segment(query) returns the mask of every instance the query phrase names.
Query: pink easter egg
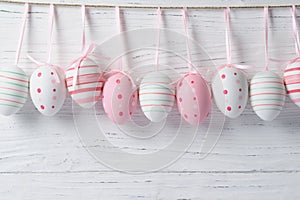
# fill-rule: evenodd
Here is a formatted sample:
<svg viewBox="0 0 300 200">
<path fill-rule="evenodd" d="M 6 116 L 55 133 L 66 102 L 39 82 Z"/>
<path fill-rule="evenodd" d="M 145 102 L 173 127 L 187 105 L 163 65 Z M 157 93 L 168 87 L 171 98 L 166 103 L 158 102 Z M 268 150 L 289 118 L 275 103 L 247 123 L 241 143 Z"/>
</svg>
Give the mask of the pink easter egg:
<svg viewBox="0 0 300 200">
<path fill-rule="evenodd" d="M 102 99 L 104 109 L 109 118 L 114 122 L 118 124 L 123 124 L 130 120 L 131 117 L 136 110 L 138 100 L 138 96 L 135 84 L 129 76 L 122 72 L 117 72 L 109 77 L 104 85 Z"/>
<path fill-rule="evenodd" d="M 198 125 L 208 117 L 211 107 L 211 92 L 209 87 L 206 82 L 200 74 L 196 73 L 191 74 L 187 74 L 178 82 L 176 95 L 178 108 L 181 115 L 186 121 L 192 125 Z"/>
<path fill-rule="evenodd" d="M 61 108 L 65 100 L 66 94 L 66 87 L 64 78 L 62 74 L 63 72 L 57 67 L 46 65 L 47 66 L 42 66 L 36 69 L 31 76 L 30 81 L 30 93 L 33 103 L 40 113 L 46 116 L 52 116 L 56 114 Z"/>
<path fill-rule="evenodd" d="M 67 86 L 69 93 L 74 101 L 80 106 L 84 108 L 89 108 L 93 107 L 100 98 L 103 88 L 104 81 L 102 72 L 100 67 L 93 61 L 87 58 L 78 63 L 76 63 L 67 69 L 66 74 L 66 80 Z M 78 67 L 77 80 L 74 88 L 73 84 L 75 73 L 76 67 Z"/>
</svg>

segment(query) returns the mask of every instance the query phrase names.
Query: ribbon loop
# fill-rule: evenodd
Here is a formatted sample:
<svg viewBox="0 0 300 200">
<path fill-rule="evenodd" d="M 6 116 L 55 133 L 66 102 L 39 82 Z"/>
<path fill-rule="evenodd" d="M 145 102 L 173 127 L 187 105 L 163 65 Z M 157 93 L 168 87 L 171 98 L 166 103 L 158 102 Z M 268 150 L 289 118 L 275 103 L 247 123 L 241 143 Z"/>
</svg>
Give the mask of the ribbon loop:
<svg viewBox="0 0 300 200">
<path fill-rule="evenodd" d="M 15 65 L 18 65 L 19 64 L 19 60 L 22 46 L 23 42 L 24 35 L 25 31 L 25 28 L 28 16 L 29 6 L 29 4 L 27 3 L 25 3 L 25 8 L 23 17 L 22 21 L 21 30 L 18 42 L 18 47 L 16 53 L 15 61 Z"/>
<path fill-rule="evenodd" d="M 232 62 L 232 55 L 231 50 L 232 52 L 231 41 L 231 35 L 230 18 L 230 9 L 228 6 L 225 10 L 225 17 L 226 27 L 225 31 L 226 43 L 226 52 L 227 64 L 231 64 Z"/>
<path fill-rule="evenodd" d="M 195 67 L 194 66 L 192 63 L 191 53 L 189 43 L 188 25 L 188 22 L 187 7 L 184 7 L 182 11 L 183 14 L 184 28 L 186 39 L 186 45 L 188 61 L 189 69 L 190 73 L 192 73 L 193 72 Z"/>
<path fill-rule="evenodd" d="M 297 19 L 296 7 L 294 4 L 292 7 L 293 24 L 293 33 L 295 40 L 295 44 L 296 52 L 298 55 L 299 58 L 300 56 L 300 46 L 299 35 Z"/>
<path fill-rule="evenodd" d="M 155 61 L 155 71 L 158 71 L 159 57 L 159 51 L 160 37 L 160 33 L 161 17 L 161 9 L 159 6 L 157 9 L 157 41 L 156 46 Z"/>
</svg>

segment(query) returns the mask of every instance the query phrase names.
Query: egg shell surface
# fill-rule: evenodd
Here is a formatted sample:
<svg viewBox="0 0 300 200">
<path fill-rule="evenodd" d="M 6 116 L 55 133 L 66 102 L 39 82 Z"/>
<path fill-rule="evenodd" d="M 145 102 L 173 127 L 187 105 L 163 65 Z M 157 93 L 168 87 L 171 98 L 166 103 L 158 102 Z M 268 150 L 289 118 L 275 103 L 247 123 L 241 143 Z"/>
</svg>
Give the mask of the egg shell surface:
<svg viewBox="0 0 300 200">
<path fill-rule="evenodd" d="M 29 83 L 27 75 L 26 75 L 22 69 L 17 66 L 10 66 L 12 67 L 8 67 L 2 68 L 0 70 L 0 114 L 5 116 L 9 116 L 15 113 L 21 109 L 24 105 L 28 97 L 28 89 Z"/>
<path fill-rule="evenodd" d="M 254 111 L 259 117 L 265 121 L 271 121 L 277 117 L 280 113 L 283 107 L 285 100 L 285 89 L 283 81 L 276 73 L 269 71 L 259 72 L 252 78 L 250 86 L 250 99 L 251 105 Z"/>
<path fill-rule="evenodd" d="M 66 96 L 66 86 L 64 78 L 62 74 L 61 70 L 56 67 L 47 65 L 46 66 L 42 66 L 36 69 L 31 76 L 30 81 L 30 94 L 33 102 L 35 106 L 43 115 L 48 116 L 52 116 L 56 114 L 61 108 L 65 100 Z"/>
<path fill-rule="evenodd" d="M 300 61 L 298 61 L 287 65 L 287 66 L 284 72 L 284 79 L 286 88 L 288 95 L 293 102 L 299 107 L 300 107 Z"/>
<path fill-rule="evenodd" d="M 211 92 L 209 87 L 206 82 L 200 74 L 196 73 L 191 73 L 185 75 L 177 84 L 176 96 L 178 109 L 181 115 L 186 121 L 192 125 L 199 125 L 202 121 L 206 119 L 211 109 Z"/>
<path fill-rule="evenodd" d="M 102 93 L 104 82 L 103 74 L 100 67 L 93 60 L 86 58 L 79 63 L 75 63 L 67 69 L 66 74 L 66 80 L 68 91 L 74 101 L 80 106 L 84 108 L 89 108 L 93 107 L 100 98 Z M 76 69 L 78 67 L 77 81 L 75 87 L 73 87 L 73 83 Z"/>
<path fill-rule="evenodd" d="M 144 77 L 141 82 L 140 87 L 139 93 L 139 97 L 141 108 L 143 112 L 148 119 L 153 122 L 159 122 L 163 120 L 167 117 L 173 106 L 175 101 L 175 88 L 171 83 L 171 79 L 165 74 L 161 72 L 151 72 Z"/>
<path fill-rule="evenodd" d="M 244 73 L 240 70 L 233 67 L 226 67 L 219 70 L 213 79 L 212 84 L 212 89 L 215 102 L 219 110 L 226 116 L 230 118 L 235 118 L 239 116 L 244 110 L 248 100 L 248 85 L 247 78 Z"/>
<path fill-rule="evenodd" d="M 102 100 L 103 106 L 106 113 L 110 119 L 114 122 L 118 124 L 123 124 L 130 120 L 131 117 L 136 110 L 138 101 L 138 95 L 136 87 L 133 81 L 129 76 L 122 72 L 117 72 L 108 78 L 104 85 Z"/>
</svg>

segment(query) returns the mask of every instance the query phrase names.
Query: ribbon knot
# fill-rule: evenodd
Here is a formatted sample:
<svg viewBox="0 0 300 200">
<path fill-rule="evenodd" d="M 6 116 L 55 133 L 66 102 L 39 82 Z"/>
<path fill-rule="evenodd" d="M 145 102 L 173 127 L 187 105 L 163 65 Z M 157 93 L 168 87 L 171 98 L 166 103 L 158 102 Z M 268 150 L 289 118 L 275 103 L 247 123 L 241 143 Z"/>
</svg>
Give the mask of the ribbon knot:
<svg viewBox="0 0 300 200">
<path fill-rule="evenodd" d="M 77 84 L 79 72 L 81 62 L 88 58 L 92 53 L 94 50 L 96 46 L 95 44 L 90 44 L 88 48 L 83 52 L 82 56 L 78 58 L 71 62 L 70 66 L 75 65 L 74 68 L 73 83 L 72 83 L 74 91 Z M 101 55 L 93 55 L 93 57 L 96 57 L 102 59 L 108 60 L 111 58 Z"/>
</svg>

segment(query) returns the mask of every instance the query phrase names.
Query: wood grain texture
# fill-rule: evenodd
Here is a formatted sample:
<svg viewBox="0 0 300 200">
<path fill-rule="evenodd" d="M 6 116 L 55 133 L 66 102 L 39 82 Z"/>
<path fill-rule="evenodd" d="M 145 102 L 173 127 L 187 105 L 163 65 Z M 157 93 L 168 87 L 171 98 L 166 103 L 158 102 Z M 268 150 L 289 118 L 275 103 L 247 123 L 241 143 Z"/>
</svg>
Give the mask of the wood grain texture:
<svg viewBox="0 0 300 200">
<path fill-rule="evenodd" d="M 91 156 L 79 139 L 73 119 L 71 100 L 69 96 L 61 111 L 54 117 L 50 118 L 41 116 L 29 100 L 20 112 L 9 118 L 0 117 L 0 199 L 154 199 L 300 199 L 300 193 L 298 187 L 300 180 L 300 124 L 299 109 L 288 98 L 283 111 L 275 121 L 269 123 L 261 121 L 254 113 L 249 104 L 243 114 L 237 120 L 226 119 L 222 134 L 214 150 L 204 159 L 200 148 L 204 136 L 200 131 L 189 150 L 174 164 L 158 172 L 136 175 L 117 172 L 104 166 Z M 249 78 L 257 72 L 263 70 L 264 60 L 263 9 L 232 9 L 233 48 L 233 63 L 244 63 L 256 66 L 254 71 L 249 72 Z M 225 55 L 224 14 L 222 10 L 201 10 L 191 9 L 189 13 L 189 30 L 192 36 L 201 46 L 212 60 L 212 64 L 192 47 L 194 63 L 210 68 L 226 63 Z M 81 25 L 80 9 L 76 7 L 57 7 L 52 62 L 66 68 L 69 62 L 80 54 Z M 46 48 L 48 13 L 48 7 L 36 5 L 31 7 L 29 23 L 26 30 L 26 35 L 20 62 L 29 76 L 35 68 L 34 64 L 26 58 L 27 53 L 42 60 L 46 58 Z M 23 12 L 23 6 L 19 4 L 0 3 L 0 66 L 9 66 L 13 64 L 19 31 L 19 27 Z M 275 8 L 271 10 L 270 31 L 270 58 L 291 59 L 295 56 L 294 42 L 292 32 L 291 10 L 287 8 Z M 115 145 L 129 152 L 137 153 L 154 151 L 166 144 L 173 136 L 172 129 L 159 136 L 159 142 L 138 140 L 116 131 L 105 119 L 101 105 L 97 105 L 99 115 L 106 123 L 104 127 L 107 138 Z M 100 44 L 116 34 L 114 8 L 88 8 L 87 40 Z M 156 27 L 156 9 L 123 9 L 122 13 L 124 17 L 124 29 L 129 30 Z M 163 27 L 183 34 L 181 10 L 163 10 Z M 146 57 L 151 59 L 152 54 L 145 56 L 143 52 L 137 52 L 128 62 L 142 62 Z M 174 55 L 161 54 L 162 62 L 171 65 Z M 185 52 L 184 45 L 174 41 L 171 46 Z M 270 67 L 281 75 L 280 63 L 273 63 Z M 180 65 L 175 70 L 181 74 L 187 72 L 187 67 Z M 145 120 L 140 111 L 136 114 L 136 120 L 143 124 Z M 180 116 L 175 108 L 171 113 L 175 123 Z M 94 116 L 86 113 L 86 126 Z M 202 128 L 206 130 L 209 122 L 205 121 Z M 221 116 L 220 112 L 214 107 L 214 114 Z M 142 5 L 146 1 L 135 1 Z M 80 113 L 75 111 L 75 115 Z"/>
</svg>

